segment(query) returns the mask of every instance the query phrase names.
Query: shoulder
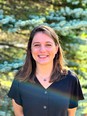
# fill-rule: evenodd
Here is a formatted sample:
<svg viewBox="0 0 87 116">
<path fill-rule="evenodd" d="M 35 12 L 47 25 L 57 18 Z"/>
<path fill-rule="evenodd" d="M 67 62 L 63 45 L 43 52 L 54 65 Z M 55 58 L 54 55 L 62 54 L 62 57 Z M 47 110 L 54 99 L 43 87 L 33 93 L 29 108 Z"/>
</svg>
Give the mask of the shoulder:
<svg viewBox="0 0 87 116">
<path fill-rule="evenodd" d="M 20 81 L 16 79 L 14 79 L 12 83 L 14 85 L 19 85 Z"/>
<path fill-rule="evenodd" d="M 19 89 L 19 88 L 22 83 L 20 80 L 16 79 L 14 79 L 11 86 L 12 88 Z"/>
<path fill-rule="evenodd" d="M 12 81 L 11 89 L 14 89 L 12 90 L 16 89 L 17 90 L 19 86 L 19 81 L 15 79 Z"/>
<path fill-rule="evenodd" d="M 28 81 L 22 81 L 18 79 L 14 79 L 12 83 L 12 86 L 16 89 L 20 91 L 25 89 L 26 91 L 28 87 L 28 90 L 30 88 L 34 85 Z"/>
<path fill-rule="evenodd" d="M 68 72 L 66 76 L 67 78 L 73 82 L 73 81 L 76 82 L 78 81 L 78 79 L 77 75 L 74 71 L 68 70 Z"/>
</svg>

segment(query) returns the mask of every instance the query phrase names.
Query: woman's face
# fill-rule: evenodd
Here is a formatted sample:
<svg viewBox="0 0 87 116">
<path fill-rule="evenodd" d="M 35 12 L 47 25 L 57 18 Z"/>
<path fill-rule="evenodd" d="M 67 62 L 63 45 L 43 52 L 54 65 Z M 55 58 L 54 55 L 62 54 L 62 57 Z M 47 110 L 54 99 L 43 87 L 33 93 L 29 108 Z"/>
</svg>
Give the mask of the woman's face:
<svg viewBox="0 0 87 116">
<path fill-rule="evenodd" d="M 36 62 L 36 66 L 38 64 L 42 64 L 42 65 L 46 64 L 53 63 L 53 58 L 54 60 L 55 54 L 56 54 L 58 50 L 58 46 L 55 45 L 55 43 L 51 37 L 50 37 L 46 34 L 42 32 L 37 32 L 34 37 L 32 41 L 31 48 L 32 57 L 33 57 Z"/>
</svg>

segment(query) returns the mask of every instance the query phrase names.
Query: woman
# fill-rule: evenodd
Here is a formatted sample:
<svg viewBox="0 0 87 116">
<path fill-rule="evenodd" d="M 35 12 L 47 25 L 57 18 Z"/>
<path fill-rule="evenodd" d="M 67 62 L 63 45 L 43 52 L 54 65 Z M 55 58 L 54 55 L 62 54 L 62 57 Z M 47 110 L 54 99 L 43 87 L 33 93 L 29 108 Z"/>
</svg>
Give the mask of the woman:
<svg viewBox="0 0 87 116">
<path fill-rule="evenodd" d="M 33 29 L 30 35 L 30 36 L 27 49 L 27 53 L 25 62 L 23 66 L 17 73 L 13 82 L 10 90 L 8 94 L 8 96 L 13 99 L 12 100 L 15 116 L 68 116 L 75 116 L 76 109 L 78 105 L 78 100 L 80 100 L 84 99 L 79 81 L 75 74 L 74 74 L 70 71 L 66 70 L 64 67 L 64 61 L 61 47 L 59 42 L 58 37 L 54 30 L 48 26 L 40 25 Z"/>
</svg>

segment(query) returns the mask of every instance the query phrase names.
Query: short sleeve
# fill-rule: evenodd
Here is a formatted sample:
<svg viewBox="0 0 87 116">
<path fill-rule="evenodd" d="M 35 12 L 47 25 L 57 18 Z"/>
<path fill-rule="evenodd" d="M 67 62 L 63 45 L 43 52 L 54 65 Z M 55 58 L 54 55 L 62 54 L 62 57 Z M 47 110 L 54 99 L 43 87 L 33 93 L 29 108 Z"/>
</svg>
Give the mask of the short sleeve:
<svg viewBox="0 0 87 116">
<path fill-rule="evenodd" d="M 9 98 L 14 99 L 17 104 L 22 105 L 22 102 L 20 93 L 19 89 L 20 91 L 19 86 L 19 82 L 17 80 L 13 80 L 11 87 L 7 95 L 9 96 L 7 97 L 11 97 Z"/>
<path fill-rule="evenodd" d="M 81 87 L 80 83 L 78 78 L 76 78 L 78 77 L 74 78 L 74 83 L 72 85 L 71 95 L 70 99 L 69 108 L 73 108 L 78 106 L 78 100 L 83 100 L 84 98 Z"/>
</svg>

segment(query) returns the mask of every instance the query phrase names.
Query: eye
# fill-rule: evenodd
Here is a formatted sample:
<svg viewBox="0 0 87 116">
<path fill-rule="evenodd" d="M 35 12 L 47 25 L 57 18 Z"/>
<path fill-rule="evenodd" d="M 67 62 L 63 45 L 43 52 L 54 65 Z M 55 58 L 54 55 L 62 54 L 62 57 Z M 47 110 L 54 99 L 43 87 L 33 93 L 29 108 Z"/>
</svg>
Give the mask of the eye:
<svg viewBox="0 0 87 116">
<path fill-rule="evenodd" d="M 46 46 L 51 47 L 53 45 L 49 44 L 46 44 Z"/>
<path fill-rule="evenodd" d="M 41 46 L 39 45 L 41 44 L 35 44 L 32 46 L 37 47 Z"/>
</svg>

